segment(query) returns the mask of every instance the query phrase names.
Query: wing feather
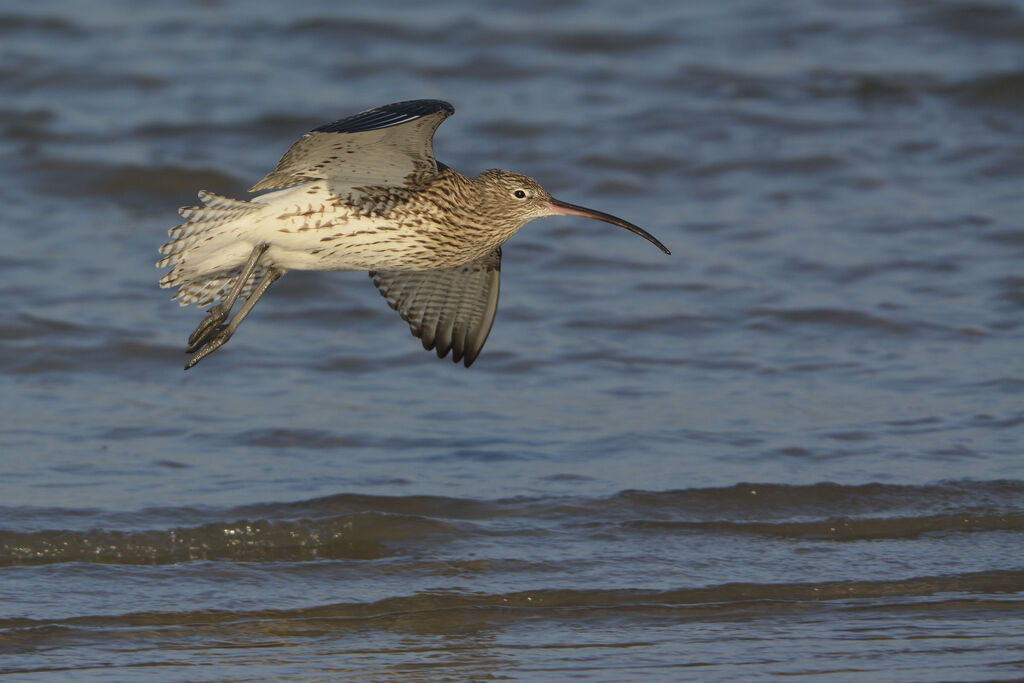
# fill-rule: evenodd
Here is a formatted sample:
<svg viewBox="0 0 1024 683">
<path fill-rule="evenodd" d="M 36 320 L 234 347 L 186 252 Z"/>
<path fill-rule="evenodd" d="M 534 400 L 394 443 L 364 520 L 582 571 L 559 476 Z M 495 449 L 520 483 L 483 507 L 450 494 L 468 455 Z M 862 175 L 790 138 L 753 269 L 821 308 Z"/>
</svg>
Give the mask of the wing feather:
<svg viewBox="0 0 1024 683">
<path fill-rule="evenodd" d="M 396 310 L 409 325 L 414 336 L 420 338 L 425 349 L 436 349 L 438 357 L 444 358 L 451 350 L 454 363 L 462 360 L 467 368 L 475 361 L 488 336 L 496 314 L 500 284 L 500 267 L 501 251 L 499 247 L 481 259 L 458 267 L 423 271 L 371 271 L 370 276 L 391 307 Z"/>
<path fill-rule="evenodd" d="M 336 187 L 378 186 L 401 186 L 423 182 L 437 173 L 438 167 L 433 153 L 432 140 L 437 127 L 455 111 L 452 105 L 441 100 L 411 100 L 377 107 L 314 129 L 295 142 L 280 160 L 275 170 L 252 187 L 250 191 L 284 188 L 321 178 Z"/>
</svg>

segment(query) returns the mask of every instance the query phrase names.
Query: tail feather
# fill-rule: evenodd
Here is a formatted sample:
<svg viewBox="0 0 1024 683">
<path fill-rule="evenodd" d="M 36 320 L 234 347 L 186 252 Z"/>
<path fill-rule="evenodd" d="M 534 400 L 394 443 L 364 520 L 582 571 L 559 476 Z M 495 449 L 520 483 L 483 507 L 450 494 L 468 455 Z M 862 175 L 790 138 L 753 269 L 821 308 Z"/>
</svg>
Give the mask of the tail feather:
<svg viewBox="0 0 1024 683">
<path fill-rule="evenodd" d="M 158 251 L 165 256 L 156 263 L 157 267 L 173 267 L 160 281 L 160 286 L 164 288 L 181 287 L 173 299 L 179 300 L 182 306 L 194 303 L 202 306 L 221 300 L 231 288 L 240 270 L 229 271 L 195 280 L 188 272 L 188 263 L 191 255 L 201 246 L 222 234 L 221 227 L 237 220 L 243 216 L 262 207 L 247 201 L 234 199 L 206 191 L 199 191 L 199 197 L 204 205 L 183 207 L 179 211 L 185 222 L 168 230 L 172 240 L 162 246 Z M 264 269 L 260 269 L 246 285 L 243 296 L 247 296 L 256 282 L 262 277 Z"/>
<path fill-rule="evenodd" d="M 203 236 L 215 229 L 261 207 L 248 201 L 232 199 L 206 191 L 199 191 L 199 198 L 204 202 L 204 206 L 191 206 L 179 208 L 179 214 L 186 219 L 186 222 L 170 229 L 168 235 L 173 239 L 161 247 L 159 253 L 171 256 L 185 251 L 194 244 Z M 163 267 L 177 263 L 176 259 L 162 259 L 157 267 Z"/>
<path fill-rule="evenodd" d="M 234 285 L 241 269 L 237 269 L 233 272 L 204 280 L 186 282 L 181 284 L 177 293 L 171 299 L 177 300 L 182 307 L 192 304 L 203 306 L 212 304 L 225 298 Z M 256 269 L 245 285 L 241 293 L 241 299 L 247 299 L 256 285 L 264 276 L 266 269 L 261 267 Z M 161 287 L 172 287 L 176 284 L 164 284 L 169 276 L 165 276 L 161 281 Z"/>
</svg>

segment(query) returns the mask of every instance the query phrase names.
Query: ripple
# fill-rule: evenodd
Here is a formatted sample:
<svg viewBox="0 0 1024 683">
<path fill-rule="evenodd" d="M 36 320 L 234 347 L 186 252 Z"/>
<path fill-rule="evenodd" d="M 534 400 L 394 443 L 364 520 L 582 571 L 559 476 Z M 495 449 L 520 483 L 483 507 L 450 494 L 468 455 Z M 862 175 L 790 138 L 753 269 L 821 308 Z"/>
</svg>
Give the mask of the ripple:
<svg viewBox="0 0 1024 683">
<path fill-rule="evenodd" d="M 304 562 L 322 558 L 370 559 L 410 552 L 428 542 L 433 548 L 460 543 L 471 537 L 489 538 L 495 534 L 526 539 L 554 524 L 567 530 L 585 527 L 594 538 L 609 533 L 690 531 L 715 536 L 727 533 L 846 540 L 877 538 L 913 538 L 922 534 L 952 531 L 984 532 L 1024 530 L 1024 483 L 992 480 L 988 482 L 950 482 L 929 486 L 864 485 L 846 486 L 829 483 L 800 486 L 752 483 L 720 488 L 686 489 L 656 492 L 629 490 L 605 498 L 521 497 L 487 501 L 429 496 L 376 496 L 345 494 L 292 503 L 267 503 L 227 509 L 159 508 L 119 517 L 96 511 L 0 509 L 6 519 L 78 519 L 88 530 L 52 529 L 37 531 L 0 530 L 0 565 L 90 562 L 126 564 L 162 564 L 195 560 Z M 196 520 L 198 524 L 146 529 L 148 518 L 153 525 L 162 520 Z M 129 520 L 135 530 L 99 529 L 95 524 L 114 525 Z M 481 452 L 465 451 L 455 457 L 476 459 Z M 936 454 L 971 455 L 961 449 Z M 484 462 L 493 462 L 493 452 L 486 452 Z"/>
<path fill-rule="evenodd" d="M 771 329 L 777 331 L 782 330 L 770 322 L 766 325 L 763 320 L 793 324 L 843 328 L 858 330 L 884 331 L 893 334 L 901 335 L 914 333 L 922 328 L 920 323 L 912 324 L 889 317 L 873 315 L 858 310 L 825 308 L 817 309 L 784 309 L 758 308 L 750 311 L 751 317 L 763 319 L 750 324 L 758 329 Z"/>
</svg>

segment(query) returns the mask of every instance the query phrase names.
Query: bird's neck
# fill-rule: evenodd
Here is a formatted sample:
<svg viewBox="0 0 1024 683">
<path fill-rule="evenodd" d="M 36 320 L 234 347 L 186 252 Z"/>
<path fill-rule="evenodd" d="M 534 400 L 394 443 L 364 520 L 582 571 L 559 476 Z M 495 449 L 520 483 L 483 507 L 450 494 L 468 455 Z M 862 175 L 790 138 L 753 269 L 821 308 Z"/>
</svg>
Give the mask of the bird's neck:
<svg viewBox="0 0 1024 683">
<path fill-rule="evenodd" d="M 473 254 L 473 259 L 485 255 L 508 240 L 522 225 L 511 216 L 500 213 L 489 199 L 488 189 L 478 179 L 468 177 L 442 164 L 438 164 L 439 172 L 435 178 L 417 192 L 420 205 L 433 215 L 437 226 L 447 233 L 445 240 L 455 249 Z"/>
</svg>

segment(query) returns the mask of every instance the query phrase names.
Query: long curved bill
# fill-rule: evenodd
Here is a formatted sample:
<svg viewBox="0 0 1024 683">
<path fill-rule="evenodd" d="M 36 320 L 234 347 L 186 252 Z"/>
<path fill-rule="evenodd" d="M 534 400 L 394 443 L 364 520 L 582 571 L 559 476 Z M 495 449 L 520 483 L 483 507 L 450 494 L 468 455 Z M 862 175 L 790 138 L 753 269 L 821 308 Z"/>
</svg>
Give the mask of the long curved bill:
<svg viewBox="0 0 1024 683">
<path fill-rule="evenodd" d="M 602 221 L 621 227 L 642 237 L 656 246 L 666 254 L 672 254 L 664 245 L 649 233 L 635 225 L 617 217 L 609 214 L 564 202 L 552 198 L 547 204 L 553 214 L 560 215 L 575 215 Z"/>
</svg>

